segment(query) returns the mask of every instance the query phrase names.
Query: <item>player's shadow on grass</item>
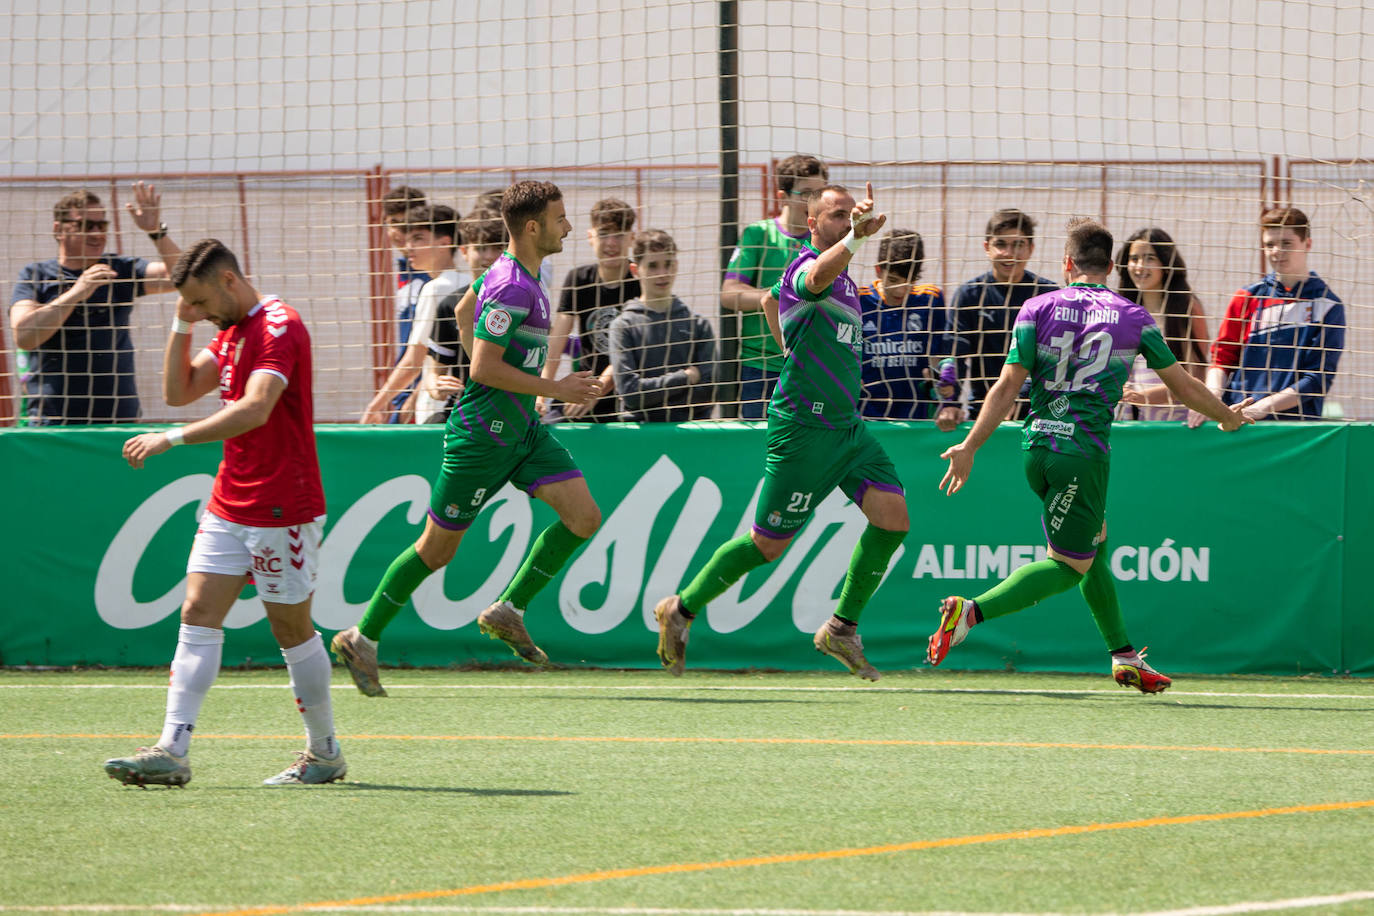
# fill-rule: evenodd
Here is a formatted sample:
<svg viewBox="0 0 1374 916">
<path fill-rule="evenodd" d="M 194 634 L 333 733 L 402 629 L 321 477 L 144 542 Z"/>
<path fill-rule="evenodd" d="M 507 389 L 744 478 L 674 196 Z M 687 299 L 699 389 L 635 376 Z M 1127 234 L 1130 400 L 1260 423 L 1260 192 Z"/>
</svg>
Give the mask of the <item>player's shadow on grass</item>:
<svg viewBox="0 0 1374 916">
<path fill-rule="evenodd" d="M 355 790 L 370 791 L 411 792 L 461 794 L 482 797 L 547 797 L 570 796 L 578 793 L 559 790 L 506 788 L 487 788 L 452 786 L 432 786 L 377 784 L 362 782 L 346 782 L 330 789 L 330 791 Z"/>
<path fill-rule="evenodd" d="M 810 704 L 827 701 L 823 700 L 779 698 L 692 697 L 644 695 L 609 696 L 588 696 L 565 695 L 545 698 L 566 701 L 572 700 L 610 702 L 656 702 L 690 704 L 745 705 L 772 704 Z"/>
</svg>

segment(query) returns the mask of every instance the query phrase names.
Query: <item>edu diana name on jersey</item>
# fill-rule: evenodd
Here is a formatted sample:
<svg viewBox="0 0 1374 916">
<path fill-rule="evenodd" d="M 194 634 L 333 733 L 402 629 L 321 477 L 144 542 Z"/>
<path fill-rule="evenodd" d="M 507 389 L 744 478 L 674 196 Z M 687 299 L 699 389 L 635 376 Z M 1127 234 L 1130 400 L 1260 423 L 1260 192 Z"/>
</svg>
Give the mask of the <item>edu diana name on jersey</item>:
<svg viewBox="0 0 1374 916">
<path fill-rule="evenodd" d="M 1084 310 L 1072 307 L 1062 306 L 1055 306 L 1053 318 L 1057 320 L 1082 324 L 1115 324 L 1120 322 L 1120 314 L 1119 310 L 1107 308 L 1091 308 Z"/>
</svg>

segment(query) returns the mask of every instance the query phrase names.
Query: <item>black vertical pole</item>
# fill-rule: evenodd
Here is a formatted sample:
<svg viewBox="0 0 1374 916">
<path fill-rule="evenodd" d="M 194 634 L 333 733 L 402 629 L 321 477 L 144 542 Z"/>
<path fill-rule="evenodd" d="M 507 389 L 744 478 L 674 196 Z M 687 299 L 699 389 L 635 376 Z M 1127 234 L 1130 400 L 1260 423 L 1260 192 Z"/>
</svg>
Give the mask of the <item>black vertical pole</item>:
<svg viewBox="0 0 1374 916">
<path fill-rule="evenodd" d="M 721 283 L 730 257 L 738 242 L 739 202 L 739 143 L 738 0 L 719 0 L 720 195 L 720 271 Z M 721 361 L 718 367 L 717 399 L 722 406 L 721 416 L 728 417 L 738 416 L 739 319 L 737 312 L 722 310 L 720 322 L 721 344 Z"/>
</svg>

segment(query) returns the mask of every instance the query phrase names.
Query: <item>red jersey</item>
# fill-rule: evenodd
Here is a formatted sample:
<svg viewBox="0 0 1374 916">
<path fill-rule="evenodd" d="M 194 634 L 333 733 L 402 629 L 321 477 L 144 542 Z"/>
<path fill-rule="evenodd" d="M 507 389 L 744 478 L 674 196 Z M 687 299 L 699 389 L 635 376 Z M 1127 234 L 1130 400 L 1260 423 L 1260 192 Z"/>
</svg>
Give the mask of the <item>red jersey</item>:
<svg viewBox="0 0 1374 916">
<path fill-rule="evenodd" d="M 243 397 L 251 373 L 269 372 L 287 383 L 264 425 L 224 441 L 224 458 L 216 476 L 208 510 L 233 523 L 257 527 L 284 527 L 311 522 L 326 512 L 313 428 L 312 362 L 309 333 L 297 312 L 275 297 L 265 297 L 238 324 L 217 334 L 208 347 L 218 363 L 221 404 L 228 405 Z"/>
</svg>

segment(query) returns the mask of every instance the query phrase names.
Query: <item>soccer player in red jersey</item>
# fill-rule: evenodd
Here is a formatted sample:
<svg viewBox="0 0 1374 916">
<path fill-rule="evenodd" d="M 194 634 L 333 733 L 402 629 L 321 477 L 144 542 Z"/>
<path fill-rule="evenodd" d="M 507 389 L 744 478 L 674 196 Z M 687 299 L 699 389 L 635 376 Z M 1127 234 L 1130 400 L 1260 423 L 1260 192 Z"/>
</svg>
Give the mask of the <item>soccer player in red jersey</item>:
<svg viewBox="0 0 1374 916">
<path fill-rule="evenodd" d="M 235 255 L 218 240 L 204 239 L 185 251 L 170 275 L 181 296 L 164 357 L 164 399 L 172 406 L 186 405 L 217 389 L 223 406 L 208 417 L 168 431 L 142 434 L 125 441 L 122 454 L 133 468 L 177 445 L 224 441 L 224 454 L 207 508 L 200 520 L 188 563 L 188 586 L 172 668 L 163 733 L 156 745 L 104 763 L 107 774 L 125 784 L 183 786 L 191 779 L 187 752 L 200 708 L 220 669 L 224 620 L 251 574 L 287 666 L 296 703 L 304 721 L 308 745 L 292 766 L 265 781 L 267 785 L 328 783 L 343 778 L 347 767 L 336 740 L 329 692 L 331 665 L 310 613 L 325 506 L 314 436 L 310 336 L 297 312 L 274 296 L 261 296 L 242 275 Z M 189 329 L 203 317 L 221 329 L 209 346 L 192 358 Z"/>
</svg>

